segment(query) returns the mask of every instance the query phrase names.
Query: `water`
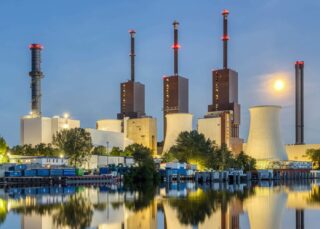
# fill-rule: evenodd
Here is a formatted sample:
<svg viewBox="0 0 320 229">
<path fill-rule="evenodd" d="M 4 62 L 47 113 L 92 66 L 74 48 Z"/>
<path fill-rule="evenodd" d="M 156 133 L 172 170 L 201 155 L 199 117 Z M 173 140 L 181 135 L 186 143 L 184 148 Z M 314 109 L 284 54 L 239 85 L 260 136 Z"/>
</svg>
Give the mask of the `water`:
<svg viewBox="0 0 320 229">
<path fill-rule="evenodd" d="M 189 228 L 215 229 L 234 228 L 272 229 L 283 228 L 320 228 L 320 184 L 308 182 L 298 183 L 278 184 L 266 182 L 258 185 L 224 185 L 220 184 L 204 185 L 197 185 L 193 183 L 175 184 L 164 184 L 157 188 L 145 186 L 143 190 L 129 190 L 118 186 L 86 187 L 52 187 L 12 188 L 0 189 L 0 228 L 12 229 L 16 228 L 33 229 L 70 228 L 125 229 L 138 228 L 146 229 L 166 228 L 170 229 Z"/>
</svg>

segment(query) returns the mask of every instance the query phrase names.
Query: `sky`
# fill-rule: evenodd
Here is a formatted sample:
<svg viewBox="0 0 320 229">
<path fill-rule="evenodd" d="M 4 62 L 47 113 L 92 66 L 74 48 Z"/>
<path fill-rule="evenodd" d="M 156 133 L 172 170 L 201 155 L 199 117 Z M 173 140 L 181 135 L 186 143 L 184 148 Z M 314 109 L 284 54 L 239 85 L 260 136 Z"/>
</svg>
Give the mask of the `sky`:
<svg viewBox="0 0 320 229">
<path fill-rule="evenodd" d="M 30 54 L 29 43 L 41 43 L 44 47 L 42 54 L 42 69 L 45 75 L 42 81 L 42 112 L 44 116 L 61 115 L 65 112 L 69 112 L 73 118 L 81 120 L 81 127 L 94 129 L 96 120 L 108 118 L 115 118 L 120 109 L 120 83 L 130 79 L 130 60 L 128 55 L 130 47 L 129 29 L 136 29 L 136 80 L 146 84 L 146 113 L 157 118 L 158 124 L 158 140 L 162 140 L 162 77 L 173 73 L 173 52 L 171 48 L 173 38 L 172 23 L 175 19 L 180 22 L 179 38 L 181 47 L 179 55 L 179 74 L 189 78 L 189 102 L 190 112 L 194 114 L 194 128 L 197 119 L 206 114 L 208 104 L 211 104 L 211 70 L 222 67 L 222 20 L 221 11 L 226 8 L 230 11 L 229 20 L 229 67 L 239 72 L 239 102 L 241 106 L 241 125 L 240 134 L 242 138 L 247 139 L 249 124 L 249 107 L 256 105 L 281 105 L 281 129 L 285 143 L 294 143 L 294 64 L 296 60 L 305 60 L 305 142 L 310 143 L 320 143 L 320 109 L 319 105 L 320 92 L 319 71 L 320 35 L 318 15 L 320 8 L 320 2 L 313 0 L 188 0 L 112 0 L 57 0 L 53 1 L 33 0 L 2 0 L 0 4 L 0 39 L 2 44 L 0 48 L 1 92 L 0 133 L 12 147 L 20 142 L 20 117 L 30 112 Z M 284 79 L 285 89 L 279 93 L 272 89 L 273 80 Z"/>
</svg>

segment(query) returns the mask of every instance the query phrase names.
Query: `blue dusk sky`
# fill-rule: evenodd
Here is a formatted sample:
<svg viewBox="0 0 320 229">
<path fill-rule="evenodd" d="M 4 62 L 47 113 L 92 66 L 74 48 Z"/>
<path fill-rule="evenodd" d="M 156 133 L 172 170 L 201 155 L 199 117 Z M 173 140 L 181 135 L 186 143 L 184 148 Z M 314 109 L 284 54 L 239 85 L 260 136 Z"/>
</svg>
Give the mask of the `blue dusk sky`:
<svg viewBox="0 0 320 229">
<path fill-rule="evenodd" d="M 106 118 L 115 118 L 120 109 L 119 84 L 130 78 L 129 40 L 128 29 L 136 29 L 136 79 L 146 85 L 146 113 L 157 118 L 159 135 L 158 140 L 162 140 L 162 77 L 173 73 L 172 30 L 172 22 L 177 19 L 180 23 L 180 74 L 189 78 L 189 96 L 190 112 L 194 114 L 194 128 L 197 119 L 206 113 L 208 104 L 211 104 L 211 70 L 222 67 L 222 20 L 221 11 L 226 8 L 230 10 L 229 23 L 230 44 L 229 55 L 229 67 L 239 72 L 239 101 L 241 105 L 241 137 L 247 139 L 249 124 L 249 107 L 255 105 L 276 104 L 282 106 L 281 119 L 282 132 L 285 143 L 294 143 L 294 62 L 301 59 L 305 61 L 305 139 L 307 143 L 320 143 L 320 109 L 319 105 L 320 93 L 319 67 L 320 39 L 319 21 L 320 1 L 312 0 L 136 0 L 58 0 L 51 1 L 35 0 L 1 0 L 0 5 L 0 46 L 1 91 L 0 134 L 5 137 L 11 146 L 19 143 L 19 118 L 30 112 L 30 52 L 27 46 L 31 43 L 40 43 L 44 46 L 42 67 L 45 77 L 42 81 L 42 112 L 44 116 L 58 115 L 69 112 L 73 118 L 81 119 L 81 126 L 94 128 L 96 120 Z M 282 79 L 285 83 L 285 91 L 277 92 L 271 88 L 275 79 Z"/>
</svg>

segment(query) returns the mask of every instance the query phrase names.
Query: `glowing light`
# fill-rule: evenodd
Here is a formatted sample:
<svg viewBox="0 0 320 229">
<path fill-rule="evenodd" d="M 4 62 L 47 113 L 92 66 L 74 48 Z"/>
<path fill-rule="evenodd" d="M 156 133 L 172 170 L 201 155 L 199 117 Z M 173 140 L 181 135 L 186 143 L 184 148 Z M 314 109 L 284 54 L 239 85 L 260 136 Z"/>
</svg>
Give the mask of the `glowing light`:
<svg viewBox="0 0 320 229">
<path fill-rule="evenodd" d="M 68 119 L 70 115 L 68 113 L 64 113 L 63 117 L 66 119 Z"/>
<path fill-rule="evenodd" d="M 285 87 L 285 84 L 283 80 L 279 79 L 277 79 L 274 83 L 274 85 L 273 86 L 276 91 L 283 91 Z"/>
</svg>

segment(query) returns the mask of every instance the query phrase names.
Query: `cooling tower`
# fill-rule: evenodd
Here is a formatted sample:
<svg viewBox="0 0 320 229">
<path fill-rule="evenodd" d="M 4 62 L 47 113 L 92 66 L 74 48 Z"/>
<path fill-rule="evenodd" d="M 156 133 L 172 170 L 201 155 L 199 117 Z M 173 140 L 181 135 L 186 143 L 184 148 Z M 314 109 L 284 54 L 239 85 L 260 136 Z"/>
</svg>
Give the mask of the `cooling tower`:
<svg viewBox="0 0 320 229">
<path fill-rule="evenodd" d="M 246 149 L 246 153 L 258 160 L 289 160 L 285 151 L 285 147 L 282 141 L 280 130 L 279 121 L 279 116 L 281 108 L 280 106 L 256 106 L 249 109 L 250 113 L 250 126 L 248 139 Z"/>
<path fill-rule="evenodd" d="M 169 151 L 172 146 L 176 144 L 176 140 L 181 132 L 188 131 L 192 131 L 192 121 L 193 115 L 189 113 L 176 113 L 174 114 L 167 114 L 166 117 L 167 126 L 166 131 L 166 135 L 163 149 L 163 153 Z"/>
</svg>

